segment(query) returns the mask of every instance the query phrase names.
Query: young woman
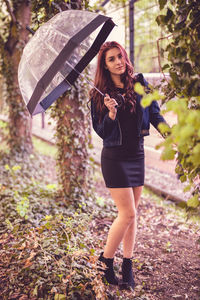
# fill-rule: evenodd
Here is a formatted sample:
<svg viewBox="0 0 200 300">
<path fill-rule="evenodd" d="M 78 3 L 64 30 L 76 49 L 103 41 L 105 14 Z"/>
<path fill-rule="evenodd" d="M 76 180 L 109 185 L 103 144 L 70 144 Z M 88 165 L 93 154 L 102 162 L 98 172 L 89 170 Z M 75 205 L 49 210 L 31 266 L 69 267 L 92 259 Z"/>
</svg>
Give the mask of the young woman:
<svg viewBox="0 0 200 300">
<path fill-rule="evenodd" d="M 94 85 L 105 94 L 105 98 L 93 88 L 90 93 L 91 101 L 91 110 L 93 127 L 96 132 L 103 140 L 103 147 L 101 157 L 101 167 L 106 186 L 109 190 L 118 210 L 118 216 L 114 221 L 109 231 L 107 240 L 104 251 L 98 259 L 106 264 L 105 277 L 108 283 L 118 285 L 118 280 L 114 274 L 113 265 L 113 261 L 115 253 L 122 240 L 123 243 L 122 283 L 122 287 L 134 289 L 134 280 L 132 268 L 132 259 L 136 235 L 137 223 L 137 210 L 144 183 L 144 157 L 143 136 L 148 135 L 149 131 L 150 121 L 157 129 L 160 122 L 165 122 L 164 118 L 159 114 L 160 108 L 155 100 L 150 107 L 143 109 L 140 104 L 141 96 L 136 94 L 134 90 L 134 84 L 138 81 L 138 77 L 134 75 L 133 68 L 125 50 L 121 45 L 116 42 L 106 42 L 101 48 L 99 52 Z M 124 103 L 118 104 L 119 95 L 123 95 Z M 143 75 L 139 74 L 144 84 L 148 89 L 148 83 L 143 79 Z"/>
</svg>

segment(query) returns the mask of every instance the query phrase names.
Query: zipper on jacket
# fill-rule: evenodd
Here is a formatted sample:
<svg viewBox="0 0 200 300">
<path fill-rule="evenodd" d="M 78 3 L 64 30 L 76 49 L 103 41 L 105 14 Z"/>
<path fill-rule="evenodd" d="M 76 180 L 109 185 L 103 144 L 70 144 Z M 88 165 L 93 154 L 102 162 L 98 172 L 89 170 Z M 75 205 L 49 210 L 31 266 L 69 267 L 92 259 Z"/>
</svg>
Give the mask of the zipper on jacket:
<svg viewBox="0 0 200 300">
<path fill-rule="evenodd" d="M 137 131 L 138 137 L 142 136 L 141 133 L 142 125 L 144 114 L 140 105 L 140 101 L 139 100 L 135 103 L 137 103 L 136 105 L 137 121 L 137 126 L 136 124 L 137 128 Z"/>
<path fill-rule="evenodd" d="M 120 145 L 122 145 L 122 133 L 120 123 L 118 119 L 117 119 L 119 127 L 120 135 Z"/>
</svg>

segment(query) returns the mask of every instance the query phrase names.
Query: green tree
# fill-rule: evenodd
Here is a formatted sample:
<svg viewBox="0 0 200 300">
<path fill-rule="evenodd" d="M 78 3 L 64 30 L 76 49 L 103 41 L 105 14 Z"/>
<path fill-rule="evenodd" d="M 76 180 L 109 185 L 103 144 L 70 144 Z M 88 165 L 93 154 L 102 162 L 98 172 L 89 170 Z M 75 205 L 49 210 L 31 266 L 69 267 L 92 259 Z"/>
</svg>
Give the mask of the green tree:
<svg viewBox="0 0 200 300">
<path fill-rule="evenodd" d="M 18 66 L 24 45 L 25 45 L 28 39 L 28 34 L 26 27 L 30 22 L 31 14 L 30 1 L 15 0 L 9 1 L 0 0 L 1 11 L 0 16 L 0 56 L 1 58 L 0 71 L 5 82 L 6 88 L 6 101 L 9 108 L 9 121 L 8 119 L 9 137 L 8 142 L 11 152 L 30 153 L 32 152 L 32 146 L 31 131 L 29 121 L 29 115 L 19 91 L 17 75 L 18 73 Z"/>
<path fill-rule="evenodd" d="M 167 53 L 169 63 L 163 66 L 161 69 L 169 72 L 170 76 L 167 86 L 164 90 L 166 97 L 166 111 L 173 111 L 176 115 L 178 120 L 177 124 L 172 126 L 170 136 L 161 144 L 165 146 L 163 154 L 163 159 L 173 159 L 176 153 L 177 158 L 180 163 L 175 170 L 180 174 L 181 181 L 189 181 L 188 189 L 194 187 L 193 197 L 188 201 L 188 205 L 192 207 L 197 207 L 200 202 L 200 121 L 200 31 L 200 10 L 199 1 L 183 1 L 173 0 L 169 1 L 163 0 L 159 0 L 160 10 L 165 9 L 165 13 L 160 14 L 157 18 L 158 25 L 168 32 L 169 42 L 166 48 L 162 50 L 162 53 Z"/>
</svg>

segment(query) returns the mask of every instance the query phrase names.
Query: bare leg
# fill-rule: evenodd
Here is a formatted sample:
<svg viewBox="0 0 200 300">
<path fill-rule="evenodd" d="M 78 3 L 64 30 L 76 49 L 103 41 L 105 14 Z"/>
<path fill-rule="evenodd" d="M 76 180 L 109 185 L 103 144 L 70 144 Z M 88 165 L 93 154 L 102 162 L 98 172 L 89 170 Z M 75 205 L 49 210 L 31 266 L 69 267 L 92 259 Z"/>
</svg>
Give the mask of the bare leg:
<svg viewBox="0 0 200 300">
<path fill-rule="evenodd" d="M 116 205 L 118 210 L 118 215 L 117 217 L 111 226 L 109 231 L 107 240 L 106 245 L 104 251 L 104 257 L 107 258 L 113 258 L 115 252 L 123 238 L 130 224 L 134 223 L 136 213 L 134 197 L 134 192 L 132 188 L 111 188 L 113 189 L 109 189 L 112 197 L 115 202 Z"/>
<path fill-rule="evenodd" d="M 134 197 L 135 201 L 135 206 L 137 210 L 138 208 L 142 192 L 143 186 L 140 186 L 133 188 Z"/>
<path fill-rule="evenodd" d="M 137 230 L 137 216 L 135 212 L 135 218 L 134 218 L 132 223 L 129 226 L 124 236 L 123 241 L 123 257 L 127 258 L 131 258 L 133 255 L 133 251 L 135 243 L 136 234 Z M 141 186 L 133 188 L 135 206 L 136 212 L 138 207 L 140 198 L 142 191 L 142 186 Z"/>
</svg>

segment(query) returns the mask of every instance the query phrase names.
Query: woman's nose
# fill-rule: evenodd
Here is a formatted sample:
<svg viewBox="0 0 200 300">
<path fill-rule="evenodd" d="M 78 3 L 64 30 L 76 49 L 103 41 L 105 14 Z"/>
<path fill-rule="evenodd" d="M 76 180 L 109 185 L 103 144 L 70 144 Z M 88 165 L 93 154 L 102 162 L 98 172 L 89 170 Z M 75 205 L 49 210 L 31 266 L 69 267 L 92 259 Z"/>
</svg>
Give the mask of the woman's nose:
<svg viewBox="0 0 200 300">
<path fill-rule="evenodd" d="M 117 64 L 121 63 L 122 58 L 121 60 L 121 58 L 117 58 L 116 61 Z"/>
</svg>

